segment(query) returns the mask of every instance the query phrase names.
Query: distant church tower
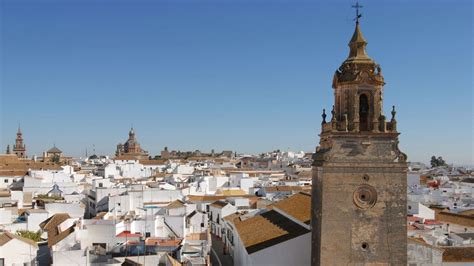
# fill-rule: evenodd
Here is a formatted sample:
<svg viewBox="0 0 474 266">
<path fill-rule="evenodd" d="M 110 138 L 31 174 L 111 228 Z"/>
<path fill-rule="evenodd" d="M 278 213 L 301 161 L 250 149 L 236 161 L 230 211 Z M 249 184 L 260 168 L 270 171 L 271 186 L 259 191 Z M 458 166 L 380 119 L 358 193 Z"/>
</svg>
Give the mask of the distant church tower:
<svg viewBox="0 0 474 266">
<path fill-rule="evenodd" d="M 14 153 L 20 158 L 26 158 L 26 147 L 23 142 L 23 139 L 21 129 L 19 126 L 16 138 L 15 144 L 13 147 L 13 153 Z"/>
<path fill-rule="evenodd" d="M 143 150 L 137 140 L 135 134 L 133 127 L 132 127 L 129 132 L 129 137 L 127 141 L 123 144 L 120 143 L 117 145 L 116 154 L 117 157 L 126 156 L 132 157 L 136 159 L 147 159 L 149 155 L 147 151 Z"/>
<path fill-rule="evenodd" d="M 392 110 L 391 120 L 387 122 L 383 112 L 383 91 L 384 81 L 380 66 L 366 54 L 365 50 L 367 42 L 362 35 L 358 20 L 360 16 L 357 11 L 357 20 L 354 33 L 349 43 L 350 51 L 349 56 L 335 73 L 332 86 L 334 90 L 335 99 L 330 121 L 326 121 L 326 113 L 323 109 L 322 131 L 320 135 L 320 144 L 313 156 L 312 173 L 313 177 L 312 188 L 312 265 L 407 265 L 406 199 L 407 171 L 406 155 L 400 151 L 395 116 L 395 106 Z"/>
</svg>

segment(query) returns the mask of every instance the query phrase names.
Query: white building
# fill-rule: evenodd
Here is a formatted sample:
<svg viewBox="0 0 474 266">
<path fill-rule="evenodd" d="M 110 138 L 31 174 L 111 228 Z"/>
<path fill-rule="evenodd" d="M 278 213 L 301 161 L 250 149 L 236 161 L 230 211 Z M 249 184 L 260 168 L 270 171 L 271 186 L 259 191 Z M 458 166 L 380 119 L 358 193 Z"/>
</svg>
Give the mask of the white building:
<svg viewBox="0 0 474 266">
<path fill-rule="evenodd" d="M 13 234 L 8 232 L 5 232 L 0 235 L 0 265 L 11 265 L 15 266 L 30 265 L 37 265 L 35 263 L 38 250 L 38 245 L 33 241 Z"/>
<path fill-rule="evenodd" d="M 234 265 L 311 265 L 311 233 L 310 229 L 311 205 L 311 195 L 304 193 L 298 193 L 273 205 L 272 210 L 264 212 L 249 218 L 242 216 L 237 216 L 227 223 L 230 227 L 225 235 L 228 246 L 227 249 L 233 257 L 234 261 Z"/>
<path fill-rule="evenodd" d="M 49 214 L 49 216 L 51 216 L 58 213 L 67 213 L 73 218 L 80 218 L 84 217 L 85 209 L 85 208 L 82 203 L 70 203 L 56 202 L 52 202 L 50 203 L 46 203 L 44 207 L 45 207 L 45 209 Z"/>
<path fill-rule="evenodd" d="M 424 205 L 420 203 L 418 203 L 418 214 L 413 215 L 420 218 L 421 218 L 425 220 L 434 220 L 435 218 L 435 211 Z"/>
<path fill-rule="evenodd" d="M 228 202 L 219 200 L 209 205 L 209 217 L 211 224 L 211 233 L 219 237 L 222 237 L 222 230 L 224 227 L 224 222 L 223 218 L 236 212 L 237 211 L 237 207 Z"/>
<path fill-rule="evenodd" d="M 36 231 L 40 230 L 40 226 L 39 225 L 50 216 L 48 212 L 46 210 L 42 209 L 29 209 L 25 211 L 25 212 L 27 223 L 27 230 L 36 232 Z"/>
<path fill-rule="evenodd" d="M 29 175 L 24 177 L 24 181 L 23 192 L 30 192 L 34 194 L 32 195 L 46 194 L 52 189 L 54 185 L 57 185 L 60 190 L 65 194 L 71 194 L 78 191 L 78 186 L 73 177 L 74 171 L 71 166 L 62 166 L 61 170 L 30 170 Z"/>
</svg>

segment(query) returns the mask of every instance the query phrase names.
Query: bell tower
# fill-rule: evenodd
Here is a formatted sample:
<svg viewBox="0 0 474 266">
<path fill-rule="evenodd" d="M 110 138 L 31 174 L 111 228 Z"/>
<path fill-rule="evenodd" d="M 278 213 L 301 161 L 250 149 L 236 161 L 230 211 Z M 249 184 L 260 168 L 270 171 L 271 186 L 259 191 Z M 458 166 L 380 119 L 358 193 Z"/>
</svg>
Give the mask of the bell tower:
<svg viewBox="0 0 474 266">
<path fill-rule="evenodd" d="M 16 137 L 15 144 L 13 147 L 13 152 L 20 158 L 27 158 L 26 153 L 26 147 L 23 142 L 22 132 L 20 127 L 18 127 L 17 135 Z"/>
<path fill-rule="evenodd" d="M 349 55 L 333 76 L 334 103 L 331 113 L 331 120 L 326 122 L 326 113 L 323 109 L 322 130 L 320 136 L 320 143 L 313 155 L 312 178 L 312 265 L 407 265 L 406 201 L 406 188 L 407 170 L 406 155 L 399 150 L 395 107 L 393 107 L 391 120 L 387 122 L 383 112 L 383 87 L 385 83 L 380 66 L 366 54 L 367 42 L 362 34 L 359 22 L 361 16 L 358 12 L 358 3 L 355 29 L 349 44 Z"/>
</svg>

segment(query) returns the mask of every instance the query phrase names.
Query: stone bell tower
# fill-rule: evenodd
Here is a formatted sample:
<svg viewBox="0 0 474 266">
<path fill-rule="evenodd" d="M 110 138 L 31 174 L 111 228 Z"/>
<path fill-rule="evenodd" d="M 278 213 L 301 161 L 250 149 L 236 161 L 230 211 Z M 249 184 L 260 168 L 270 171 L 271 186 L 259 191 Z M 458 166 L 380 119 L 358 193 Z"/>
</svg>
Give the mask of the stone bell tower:
<svg viewBox="0 0 474 266">
<path fill-rule="evenodd" d="M 26 146 L 23 141 L 23 139 L 22 132 L 20 127 L 18 127 L 18 131 L 16 135 L 15 145 L 13 147 L 13 152 L 20 158 L 27 158 L 26 153 Z"/>
<path fill-rule="evenodd" d="M 358 20 L 360 16 L 357 12 L 357 20 L 354 33 L 349 43 L 350 51 L 348 57 L 334 74 L 333 85 L 335 101 L 333 107 L 331 120 L 326 122 L 326 114 L 323 109 L 322 131 L 320 135 L 320 143 L 313 156 L 312 227 L 312 265 L 407 265 L 406 201 L 406 185 L 407 173 L 406 155 L 399 150 L 395 106 L 392 110 L 391 120 L 387 122 L 383 112 L 383 92 L 384 80 L 380 66 L 368 56 L 365 50 L 367 43 L 362 34 Z"/>
</svg>

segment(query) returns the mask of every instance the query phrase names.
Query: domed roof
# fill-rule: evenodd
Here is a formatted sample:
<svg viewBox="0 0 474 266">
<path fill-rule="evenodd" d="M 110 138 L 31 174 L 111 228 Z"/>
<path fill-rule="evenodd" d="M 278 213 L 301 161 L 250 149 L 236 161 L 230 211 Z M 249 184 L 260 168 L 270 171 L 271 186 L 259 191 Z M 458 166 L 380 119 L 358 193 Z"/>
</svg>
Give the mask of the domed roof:
<svg viewBox="0 0 474 266">
<path fill-rule="evenodd" d="M 62 151 L 55 146 L 52 147 L 52 148 L 47 151 L 47 153 L 62 153 Z"/>
<path fill-rule="evenodd" d="M 333 83 L 334 88 L 338 86 L 338 84 L 345 83 L 369 83 L 377 85 L 385 85 L 381 71 L 381 67 L 372 59 L 368 56 L 365 49 L 367 42 L 363 36 L 358 21 L 356 24 L 355 30 L 349 43 L 350 50 L 349 55 L 336 72 L 334 76 Z"/>
</svg>

